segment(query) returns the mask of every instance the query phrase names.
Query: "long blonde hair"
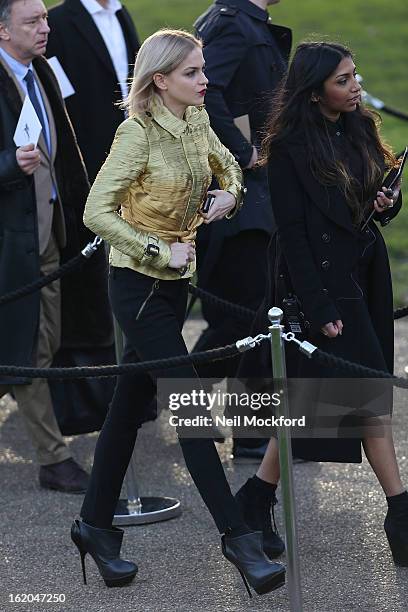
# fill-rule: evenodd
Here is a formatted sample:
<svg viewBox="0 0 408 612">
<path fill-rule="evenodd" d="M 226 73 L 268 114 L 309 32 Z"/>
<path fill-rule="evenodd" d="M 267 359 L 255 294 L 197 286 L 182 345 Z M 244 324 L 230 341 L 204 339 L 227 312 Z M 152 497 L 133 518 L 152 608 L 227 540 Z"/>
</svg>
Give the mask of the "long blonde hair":
<svg viewBox="0 0 408 612">
<path fill-rule="evenodd" d="M 161 103 L 161 98 L 153 81 L 153 75 L 157 73 L 168 74 L 180 65 L 195 47 L 202 47 L 202 42 L 186 31 L 171 29 L 161 29 L 153 34 L 144 41 L 137 55 L 129 94 L 120 107 L 126 109 L 130 117 L 150 110 L 155 103 Z"/>
</svg>

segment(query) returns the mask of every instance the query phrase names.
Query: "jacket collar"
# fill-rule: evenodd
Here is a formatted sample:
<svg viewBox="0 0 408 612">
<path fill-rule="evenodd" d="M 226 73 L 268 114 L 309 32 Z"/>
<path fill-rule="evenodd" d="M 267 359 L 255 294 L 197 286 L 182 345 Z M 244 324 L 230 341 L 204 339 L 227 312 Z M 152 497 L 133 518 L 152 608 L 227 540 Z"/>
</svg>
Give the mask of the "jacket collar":
<svg viewBox="0 0 408 612">
<path fill-rule="evenodd" d="M 250 16 L 256 19 L 260 20 L 264 22 L 268 22 L 270 18 L 268 11 L 262 9 L 254 4 L 248 0 L 216 0 L 216 5 L 222 5 L 227 6 L 232 8 L 236 8 L 244 12 Z"/>
<path fill-rule="evenodd" d="M 153 106 L 150 113 L 146 112 L 146 118 L 147 120 L 151 119 L 158 124 L 165 130 L 175 137 L 178 138 L 188 130 L 188 128 L 192 128 L 197 125 L 203 124 L 208 122 L 207 113 L 203 111 L 205 106 L 203 105 L 199 107 L 191 106 L 187 107 L 185 114 L 185 118 L 181 119 L 176 116 L 164 105 L 162 103 L 156 102 Z"/>
</svg>

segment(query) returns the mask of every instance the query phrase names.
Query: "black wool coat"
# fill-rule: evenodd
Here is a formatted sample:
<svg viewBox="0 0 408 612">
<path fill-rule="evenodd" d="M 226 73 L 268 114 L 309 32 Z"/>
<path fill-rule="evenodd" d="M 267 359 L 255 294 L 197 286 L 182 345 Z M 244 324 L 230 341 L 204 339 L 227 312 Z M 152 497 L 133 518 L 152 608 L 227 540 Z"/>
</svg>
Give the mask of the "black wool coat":
<svg viewBox="0 0 408 612">
<path fill-rule="evenodd" d="M 222 142 L 233 154 L 242 168 L 248 165 L 252 155 L 252 145 L 259 147 L 270 108 L 272 95 L 286 71 L 292 42 L 291 29 L 273 24 L 268 17 L 268 13 L 248 0 L 216 0 L 203 15 L 199 17 L 194 25 L 198 36 L 203 40 L 204 46 L 203 52 L 206 64 L 206 75 L 209 80 L 205 103 L 214 130 Z M 244 180 L 247 190 L 243 207 L 238 215 L 228 222 L 222 221 L 203 230 L 207 233 L 227 236 L 236 235 L 242 231 L 256 229 L 271 234 L 274 224 L 265 169 L 244 170 Z M 234 118 L 248 114 L 252 143 L 248 141 L 234 123 Z"/>
<path fill-rule="evenodd" d="M 6 294 L 37 279 L 40 274 L 36 201 L 33 178 L 25 175 L 20 169 L 16 161 L 16 148 L 13 137 L 22 106 L 21 98 L 13 82 L 0 65 L 0 295 Z M 56 175 L 64 213 L 67 237 L 66 247 L 61 253 L 61 263 L 71 259 L 94 235 L 83 225 L 82 217 L 89 186 L 85 168 L 54 74 L 44 57 L 37 57 L 33 64 L 49 100 L 56 126 L 58 146 L 55 164 Z M 65 277 L 61 282 L 62 302 L 62 347 L 91 347 L 111 344 L 112 338 L 112 324 L 106 284 L 106 256 L 101 247 L 94 256 L 73 273 Z M 0 363 L 24 366 L 32 365 L 32 357 L 36 344 L 41 293 L 37 292 L 26 297 L 0 307 Z M 14 384 L 25 381 L 13 378 L 0 380 L 1 384 Z"/>
<path fill-rule="evenodd" d="M 267 312 L 274 305 L 281 306 L 284 293 L 292 292 L 297 296 L 309 326 L 308 340 L 325 351 L 363 365 L 392 373 L 394 348 L 392 284 L 387 252 L 383 237 L 373 219 L 362 233 L 354 229 L 344 196 L 339 188 L 322 186 L 312 175 L 306 148 L 300 140 L 277 147 L 270 156 L 268 168 L 269 186 L 272 193 L 279 192 L 280 196 L 272 201 L 277 225 L 277 233 L 271 240 L 269 251 L 269 275 L 265 298 L 256 316 L 253 332 L 265 332 L 269 324 Z M 361 439 L 293 439 L 296 456 L 318 461 L 361 462 Z M 342 376 L 299 355 L 298 350 L 286 344 L 286 364 L 289 377 L 316 379 Z M 243 357 L 239 374 L 241 378 L 271 377 L 270 348 L 264 344 L 261 350 L 250 352 Z M 326 338 L 319 330 L 323 325 L 340 318 L 344 325 L 343 335 L 333 339 Z M 373 248 L 373 256 L 365 279 L 359 279 L 359 259 L 366 246 Z M 402 202 L 401 195 L 393 208 L 374 216 L 384 226 L 399 212 Z"/>
<path fill-rule="evenodd" d="M 79 0 L 66 0 L 61 4 L 49 10 L 49 21 L 50 31 L 46 53 L 47 57 L 57 56 L 76 93 L 65 99 L 67 110 L 74 127 L 91 183 L 95 178 L 109 151 L 117 128 L 124 119 L 124 112 L 118 108 L 117 103 L 121 101 L 122 95 L 113 64 L 103 39 L 91 16 Z M 127 10 L 124 6 L 116 15 L 122 28 L 127 49 L 128 61 L 130 66 L 129 77 L 132 75 L 135 58 L 140 46 L 135 27 Z"/>
</svg>

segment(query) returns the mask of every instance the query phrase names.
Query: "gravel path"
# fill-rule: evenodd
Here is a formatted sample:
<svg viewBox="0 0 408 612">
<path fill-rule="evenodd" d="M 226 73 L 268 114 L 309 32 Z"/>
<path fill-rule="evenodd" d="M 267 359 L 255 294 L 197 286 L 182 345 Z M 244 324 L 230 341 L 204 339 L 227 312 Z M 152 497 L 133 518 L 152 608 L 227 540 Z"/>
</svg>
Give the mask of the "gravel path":
<svg viewBox="0 0 408 612">
<path fill-rule="evenodd" d="M 126 528 L 123 553 L 140 564 L 139 575 L 130 586 L 119 589 L 106 589 L 91 559 L 87 558 L 88 586 L 82 585 L 79 558 L 75 553 L 69 537 L 69 526 L 80 507 L 81 497 L 39 490 L 37 482 L 37 469 L 29 442 L 12 399 L 7 397 L 0 400 L 1 528 L 0 543 L 0 610 L 86 612 L 240 612 L 255 610 L 289 611 L 287 587 L 265 596 L 249 600 L 237 571 L 221 557 L 218 536 L 185 468 L 174 432 L 169 426 L 164 411 L 156 422 L 147 425 L 142 432 L 138 449 L 140 487 L 144 495 L 169 495 L 181 499 L 183 508 L 182 517 L 164 523 Z M 306 463 L 294 466 L 305 612 L 402 612 L 408 609 L 408 569 L 396 568 L 392 561 L 382 526 L 386 508 L 384 498 L 368 465 L 365 460 L 361 465 Z M 407 414 L 407 391 L 397 390 L 394 417 L 397 452 L 404 481 L 408 483 Z M 234 465 L 229 458 L 231 447 L 228 441 L 218 447 L 232 489 L 236 490 L 253 472 L 254 466 Z M 402 375 L 408 362 L 408 321 L 402 320 L 396 324 L 396 371 Z M 90 469 L 96 434 L 68 439 L 73 453 L 83 465 Z M 65 603 L 10 603 L 10 594 L 47 593 L 65 595 Z M 190 346 L 202 327 L 201 320 L 188 321 L 185 334 Z M 282 525 L 280 504 L 276 520 Z"/>
</svg>

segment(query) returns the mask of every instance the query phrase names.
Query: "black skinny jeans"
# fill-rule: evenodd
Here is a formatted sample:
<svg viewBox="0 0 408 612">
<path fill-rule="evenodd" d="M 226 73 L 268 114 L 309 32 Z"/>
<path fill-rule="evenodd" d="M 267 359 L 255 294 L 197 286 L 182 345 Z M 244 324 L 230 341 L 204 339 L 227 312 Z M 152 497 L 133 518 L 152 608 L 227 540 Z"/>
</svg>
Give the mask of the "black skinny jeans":
<svg viewBox="0 0 408 612">
<path fill-rule="evenodd" d="M 156 393 L 156 379 L 161 377 L 172 378 L 197 378 L 197 374 L 192 364 L 181 367 L 141 374 L 123 375 L 118 378 L 110 409 L 98 439 L 90 481 L 81 511 L 81 516 L 86 523 L 99 528 L 110 528 L 125 473 L 133 451 L 138 429 L 150 416 L 149 407 Z M 155 279 L 126 268 L 110 268 L 109 289 L 113 312 L 126 338 L 122 364 L 182 355 L 188 352 L 181 334 L 188 295 L 188 280 L 161 281 L 136 321 L 136 316 L 142 304 L 151 291 Z M 244 524 L 240 511 L 230 490 L 219 456 L 212 439 L 178 437 L 188 470 L 198 489 L 220 532 L 225 532 L 227 528 L 241 528 Z"/>
</svg>

